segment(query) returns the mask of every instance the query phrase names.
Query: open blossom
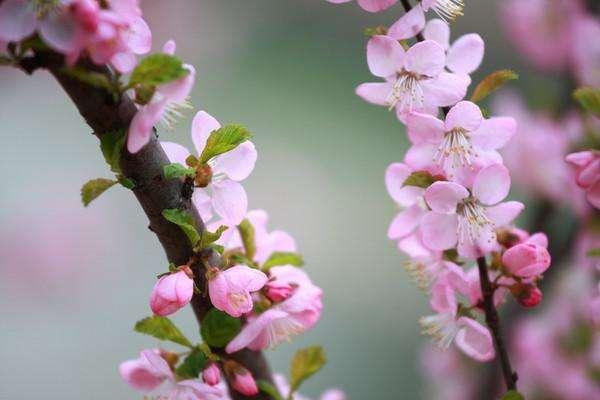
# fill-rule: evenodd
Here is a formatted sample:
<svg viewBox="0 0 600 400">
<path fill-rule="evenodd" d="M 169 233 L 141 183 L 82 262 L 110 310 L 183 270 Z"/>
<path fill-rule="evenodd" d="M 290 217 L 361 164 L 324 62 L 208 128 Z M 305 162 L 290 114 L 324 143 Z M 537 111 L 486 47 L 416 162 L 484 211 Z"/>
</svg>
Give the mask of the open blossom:
<svg viewBox="0 0 600 400">
<path fill-rule="evenodd" d="M 367 11 L 372 12 L 377 12 L 382 11 L 390 7 L 395 4 L 399 0 L 357 0 L 360 7 Z M 347 3 L 353 0 L 327 0 L 328 2 L 336 4 Z"/>
<path fill-rule="evenodd" d="M 574 167 L 576 172 L 576 181 L 578 186 L 586 190 L 586 196 L 588 201 L 596 208 L 600 209 L 600 155 L 594 151 L 580 151 L 582 152 L 571 153 L 566 157 L 566 161 Z"/>
<path fill-rule="evenodd" d="M 484 119 L 480 109 L 477 105 L 469 101 L 461 101 L 452 107 L 447 114 L 444 122 L 430 115 L 414 112 L 408 115 L 406 123 L 409 138 L 413 144 L 417 146 L 414 151 L 420 150 L 426 153 L 431 151 L 432 147 L 436 148 L 433 159 L 444 171 L 449 177 L 454 178 L 458 169 L 471 166 L 476 162 L 480 162 L 502 160 L 496 150 L 504 146 L 516 131 L 516 122 L 510 117 L 500 117 Z"/>
<path fill-rule="evenodd" d="M 179 271 L 162 277 L 161 277 L 154 286 L 150 301 L 150 306 L 155 315 L 166 316 L 172 314 L 188 304 L 191 300 L 194 290 L 194 282 L 183 269 Z"/>
<path fill-rule="evenodd" d="M 157 399 L 180 400 L 200 399 L 207 400 L 216 400 L 223 399 L 224 394 L 222 390 L 216 387 L 209 386 L 198 379 L 191 379 L 178 381 L 172 371 L 168 363 L 155 350 L 143 350 L 139 359 L 127 361 L 121 364 L 119 368 L 120 373 L 123 379 L 135 389 L 143 393 L 148 394 Z"/>
<path fill-rule="evenodd" d="M 192 199 L 195 205 L 204 221 L 210 220 L 213 214 L 213 209 L 223 220 L 225 226 L 240 224 L 246 214 L 248 201 L 246 193 L 243 187 L 239 182 L 247 178 L 254 168 L 257 156 L 256 150 L 252 142 L 246 141 L 232 150 L 217 156 L 207 162 L 210 169 L 210 178 L 205 187 L 199 187 L 195 188 Z M 216 119 L 204 111 L 199 111 L 193 119 L 191 135 L 197 154 L 201 154 L 211 133 L 221 127 Z M 176 143 L 168 142 L 160 142 L 171 162 L 186 166 L 186 158 L 191 154 L 186 148 Z"/>
<path fill-rule="evenodd" d="M 450 73 L 444 70 L 446 59 L 445 51 L 437 42 L 430 40 L 417 43 L 405 51 L 398 41 L 388 36 L 377 35 L 370 39 L 367 46 L 367 59 L 370 71 L 373 75 L 384 78 L 386 82 L 378 83 L 365 83 L 358 86 L 356 92 L 361 98 L 373 104 L 386 106 L 391 109 L 395 108 L 398 116 L 402 121 L 406 114 L 412 111 L 423 111 L 434 113 L 438 107 L 449 106 L 464 98 L 470 79 L 467 75 Z"/>
<path fill-rule="evenodd" d="M 56 4 L 36 5 L 26 0 L 6 0 L 0 6 L 0 40 L 9 41 L 20 41 L 37 31 L 46 44 L 56 51 L 65 55 L 68 64 L 74 64 L 82 52 L 86 51 L 95 64 L 111 64 L 121 72 L 129 72 L 135 64 L 135 56 L 149 52 L 151 41 L 151 32 L 141 15 L 136 1 L 132 3 L 139 12 L 124 12 L 119 2 L 111 1 L 107 3 L 108 8 L 101 8 L 96 0 L 60 0 Z"/>
<path fill-rule="evenodd" d="M 458 305 L 455 289 L 447 279 L 438 279 L 432 290 L 431 307 L 437 314 L 420 318 L 420 323 L 425 333 L 430 334 L 441 348 L 448 348 L 453 341 L 458 348 L 470 357 L 478 361 L 490 361 L 495 355 L 491 334 L 487 328 L 474 319 L 466 316 L 457 315 Z"/>
<path fill-rule="evenodd" d="M 270 278 L 277 283 L 294 287 L 293 294 L 281 302 L 275 304 L 260 314 L 250 314 L 247 318 L 247 322 L 240 332 L 226 347 L 227 353 L 232 353 L 247 347 L 253 350 L 259 350 L 270 347 L 312 328 L 320 319 L 322 308 L 321 296 L 323 291 L 313 284 L 304 271 L 292 266 L 279 266 L 269 269 Z"/>
<path fill-rule="evenodd" d="M 244 265 L 238 265 L 222 271 L 217 269 L 214 271 L 208 271 L 208 282 L 209 294 L 212 304 L 218 309 L 234 317 L 238 317 L 251 311 L 253 307 L 253 302 L 250 294 L 259 290 L 265 285 L 268 279 L 266 275 L 261 271 Z"/>
<path fill-rule="evenodd" d="M 276 387 L 281 396 L 286 399 L 289 398 L 293 400 L 310 400 L 309 398 L 296 392 L 292 397 L 289 397 L 290 393 L 290 386 L 285 376 L 276 372 L 273 376 L 273 378 Z M 328 389 L 320 396 L 319 400 L 346 400 L 347 398 L 344 392 L 338 389 Z"/>
<path fill-rule="evenodd" d="M 168 126 L 172 124 L 174 120 L 179 114 L 177 107 L 188 107 L 187 100 L 195 81 L 195 71 L 194 67 L 188 64 L 183 65 L 190 72 L 183 77 L 171 82 L 157 86 L 156 90 L 153 95 L 149 103 L 141 106 L 131 122 L 128 133 L 127 144 L 127 148 L 130 153 L 135 153 L 148 143 L 155 125 L 160 121 L 164 119 Z M 170 55 L 174 54 L 176 45 L 174 41 L 167 41 L 163 47 L 163 52 Z"/>
<path fill-rule="evenodd" d="M 471 191 L 456 182 L 435 182 L 425 191 L 425 198 L 431 210 L 422 218 L 421 229 L 425 245 L 435 250 L 443 250 L 453 248 L 458 244 L 458 251 L 461 256 L 471 258 L 479 257 L 494 248 L 496 241 L 495 227 L 507 225 L 511 221 L 521 212 L 524 206 L 520 203 L 514 201 L 499 203 L 507 196 L 510 186 L 510 177 L 506 168 L 500 164 L 495 164 L 482 169 L 476 176 Z"/>
</svg>

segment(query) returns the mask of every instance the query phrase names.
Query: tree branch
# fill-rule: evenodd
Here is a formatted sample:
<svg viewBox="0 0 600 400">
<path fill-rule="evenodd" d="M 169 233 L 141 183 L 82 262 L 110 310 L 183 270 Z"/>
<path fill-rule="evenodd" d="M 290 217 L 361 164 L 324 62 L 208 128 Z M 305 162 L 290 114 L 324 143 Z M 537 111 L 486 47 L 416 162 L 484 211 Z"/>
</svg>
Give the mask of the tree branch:
<svg viewBox="0 0 600 400">
<path fill-rule="evenodd" d="M 170 208 L 179 208 L 187 211 L 194 219 L 199 233 L 205 229 L 203 221 L 187 196 L 182 195 L 183 183 L 178 179 L 166 180 L 163 176 L 163 166 L 170 163 L 155 134 L 146 146 L 136 154 L 129 154 L 125 148 L 121 158 L 122 173 L 136 183 L 133 192 L 148 218 L 150 230 L 155 233 L 165 251 L 168 260 L 177 265 L 185 264 L 193 254 L 192 247 L 182 230 L 162 217 L 162 210 Z M 26 72 L 30 73 L 38 68 L 45 68 L 54 76 L 71 99 L 82 116 L 98 138 L 107 133 L 122 130 L 126 131 L 137 109 L 132 100 L 126 94 L 117 100 L 106 90 L 88 85 L 62 72 L 64 64 L 62 56 L 52 52 L 36 53 L 32 58 L 27 59 Z M 239 362 L 252 372 L 254 378 L 272 382 L 271 371 L 262 352 L 256 352 L 245 349 L 227 357 Z M 191 304 L 199 323 L 211 306 L 204 290 L 201 294 L 194 294 Z M 201 262 L 192 265 L 197 286 L 201 288 L 206 287 L 205 269 Z M 82 59 L 80 66 L 90 71 L 102 73 L 112 81 L 115 77 L 108 68 L 94 65 Z M 220 265 L 220 256 L 213 250 L 207 250 L 200 256 L 213 265 Z M 241 400 L 249 398 L 231 390 L 233 400 Z M 262 393 L 252 399 L 269 400 L 269 396 Z"/>
</svg>

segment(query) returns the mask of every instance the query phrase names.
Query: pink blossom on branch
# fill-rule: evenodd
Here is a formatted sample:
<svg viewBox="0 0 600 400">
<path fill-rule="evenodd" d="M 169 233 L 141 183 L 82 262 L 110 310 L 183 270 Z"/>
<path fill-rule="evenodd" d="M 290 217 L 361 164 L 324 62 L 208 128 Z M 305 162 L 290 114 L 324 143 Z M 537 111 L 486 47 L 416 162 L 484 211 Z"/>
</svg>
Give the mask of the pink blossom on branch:
<svg viewBox="0 0 600 400">
<path fill-rule="evenodd" d="M 251 293 L 260 290 L 266 283 L 268 279 L 266 275 L 261 271 L 244 265 L 237 265 L 222 271 L 217 269 L 207 271 L 208 286 L 211 302 L 216 308 L 234 317 L 238 317 L 251 311 L 253 307 L 253 303 Z"/>
<path fill-rule="evenodd" d="M 394 5 L 398 0 L 357 0 L 359 6 L 365 10 L 371 12 L 377 12 L 382 11 Z M 353 0 L 327 0 L 328 2 L 336 4 L 347 3 Z"/>
<path fill-rule="evenodd" d="M 161 277 L 154 286 L 150 300 L 150 306 L 154 314 L 162 316 L 166 316 L 174 313 L 185 306 L 190 302 L 194 292 L 194 284 L 193 280 L 185 270 L 180 271 Z"/>
<path fill-rule="evenodd" d="M 567 156 L 566 161 L 574 167 L 576 175 L 576 182 L 578 186 L 586 190 L 586 197 L 590 204 L 600 210 L 600 155 L 595 151 L 582 151 L 580 152 L 572 153 Z"/>
</svg>

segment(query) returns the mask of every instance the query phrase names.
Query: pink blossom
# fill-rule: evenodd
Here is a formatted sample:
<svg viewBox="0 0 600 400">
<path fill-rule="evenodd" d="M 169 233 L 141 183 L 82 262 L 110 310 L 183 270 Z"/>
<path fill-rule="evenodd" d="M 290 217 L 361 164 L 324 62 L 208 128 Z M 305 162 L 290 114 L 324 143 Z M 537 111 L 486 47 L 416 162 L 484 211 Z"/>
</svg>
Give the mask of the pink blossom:
<svg viewBox="0 0 600 400">
<path fill-rule="evenodd" d="M 249 315 L 246 324 L 241 331 L 226 347 L 227 353 L 232 353 L 247 347 L 254 351 L 274 346 L 279 343 L 312 328 L 320 318 L 322 309 L 321 297 L 322 293 L 321 289 L 313 284 L 305 272 L 293 266 L 272 267 L 269 271 L 270 278 L 275 282 L 281 284 L 287 284 L 295 287 L 294 293 L 287 299 L 274 305 L 262 313 Z"/>
<path fill-rule="evenodd" d="M 234 390 L 246 396 L 252 396 L 257 395 L 259 391 L 255 380 L 251 372 L 237 363 L 233 364 L 235 365 L 229 366 L 226 364 L 225 368 L 228 374 L 230 383 Z"/>
<path fill-rule="evenodd" d="M 438 32 L 442 32 L 446 37 L 446 43 L 436 40 L 440 36 L 428 34 L 425 38 L 438 41 L 446 50 L 448 48 L 449 28 L 447 22 L 448 19 L 453 19 L 457 16 L 462 15 L 462 11 L 463 7 L 462 0 L 425 0 L 416 5 L 393 24 L 389 27 L 388 35 L 397 40 L 402 40 L 411 38 L 422 32 L 425 27 L 427 35 L 427 30 L 432 28 Z M 474 52 L 475 48 L 469 49 L 462 44 L 458 46 L 459 52 L 466 50 L 468 51 L 461 54 L 472 59 L 460 61 L 471 64 L 479 64 L 483 55 L 483 42 L 477 34 L 478 40 L 477 47 L 481 47 L 481 54 Z M 433 19 L 426 23 L 425 12 L 432 8 L 439 15 L 441 19 Z M 453 58 L 458 61 L 458 51 L 454 54 Z"/>
<path fill-rule="evenodd" d="M 399 0 L 357 0 L 360 7 L 369 12 L 373 12 L 373 13 L 385 10 L 395 4 Z M 353 0 L 327 0 L 328 2 L 336 4 L 347 3 Z"/>
<path fill-rule="evenodd" d="M 183 269 L 179 271 L 162 277 L 161 277 L 154 286 L 150 300 L 150 306 L 155 315 L 166 316 L 174 313 L 189 303 L 193 295 L 194 289 L 194 282 Z"/>
<path fill-rule="evenodd" d="M 221 380 L 221 375 L 219 367 L 215 363 L 211 362 L 202 372 L 202 376 L 204 383 L 209 384 L 207 385 L 213 386 L 217 385 Z"/>
<path fill-rule="evenodd" d="M 495 354 L 492 338 L 488 329 L 472 318 L 457 315 L 458 305 L 455 294 L 455 290 L 449 282 L 445 280 L 441 280 L 436 283 L 432 290 L 432 296 L 431 305 L 433 309 L 437 314 L 420 318 L 420 323 L 425 333 L 432 335 L 437 344 L 443 348 L 448 348 L 450 344 L 454 342 L 458 348 L 470 357 L 478 361 L 488 361 L 494 358 Z"/>
<path fill-rule="evenodd" d="M 573 23 L 572 58 L 572 68 L 580 84 L 595 87 L 600 86 L 600 41 L 587 39 L 600 36 L 600 22 L 597 17 L 590 15 L 586 15 L 576 19 Z"/>
<path fill-rule="evenodd" d="M 422 111 L 433 112 L 439 107 L 452 105 L 463 98 L 470 83 L 470 79 L 467 75 L 450 73 L 445 71 L 446 58 L 444 49 L 434 41 L 428 40 L 414 44 L 411 48 L 405 51 L 398 41 L 388 36 L 379 35 L 370 39 L 367 46 L 367 59 L 370 71 L 373 75 L 386 79 L 384 83 L 365 83 L 357 86 L 356 93 L 365 100 L 373 104 L 386 106 L 395 110 L 401 121 L 409 111 Z"/>
<path fill-rule="evenodd" d="M 188 107 L 187 99 L 192 89 L 195 79 L 195 71 L 194 67 L 188 64 L 183 65 L 189 72 L 187 75 L 175 81 L 158 86 L 150 102 L 140 107 L 138 111 L 132 120 L 129 128 L 127 142 L 127 148 L 130 153 L 136 153 L 149 142 L 152 133 L 155 125 L 164 118 L 167 125 L 170 126 L 178 114 L 177 108 Z M 167 54 L 173 54 L 175 50 L 175 42 L 167 41 L 163 48 L 163 52 Z"/>
<path fill-rule="evenodd" d="M 222 271 L 221 270 L 207 271 L 209 294 L 212 304 L 218 309 L 225 312 L 234 317 L 238 317 L 251 311 L 253 307 L 253 302 L 250 293 L 258 291 L 264 286 L 268 279 L 266 275 L 261 271 L 244 265 L 238 265 Z"/>
<path fill-rule="evenodd" d="M 507 225 L 511 221 L 521 212 L 524 207 L 521 203 L 512 201 L 499 203 L 508 195 L 510 184 L 510 177 L 506 168 L 500 164 L 495 164 L 484 168 L 476 175 L 471 191 L 458 183 L 450 182 L 436 182 L 425 191 L 425 199 L 431 210 L 423 217 L 420 228 L 422 232 L 424 244 L 434 250 L 443 250 L 453 248 L 458 244 L 458 251 L 461 256 L 469 258 L 475 258 L 493 249 L 496 244 L 496 238 L 495 227 Z"/>
<path fill-rule="evenodd" d="M 444 171 L 448 177 L 454 178 L 460 169 L 470 168 L 476 162 L 486 162 L 483 160 L 501 161 L 501 156 L 495 151 L 504 146 L 516 132 L 516 122 L 510 117 L 500 117 L 484 119 L 480 109 L 477 105 L 469 101 L 461 101 L 452 107 L 447 114 L 444 122 L 431 115 L 415 112 L 410 113 L 406 118 L 407 132 L 410 140 L 416 146 L 413 151 L 419 151 L 425 153 L 430 153 L 432 148 L 436 148 L 433 159 Z M 468 169 L 466 174 L 472 173 Z"/>
<path fill-rule="evenodd" d="M 216 156 L 207 162 L 213 175 L 206 187 L 195 188 L 192 199 L 195 205 L 204 221 L 210 220 L 214 210 L 223 220 L 223 225 L 231 226 L 239 224 L 245 217 L 247 209 L 247 196 L 243 187 L 239 182 L 247 178 L 254 168 L 257 156 L 256 150 L 252 142 L 246 141 L 234 149 L 223 154 Z M 197 154 L 201 154 L 211 133 L 221 127 L 216 119 L 204 111 L 199 111 L 194 118 L 191 132 L 192 138 Z M 171 162 L 186 166 L 186 158 L 191 154 L 188 150 L 179 144 L 168 142 L 160 142 Z"/>
<path fill-rule="evenodd" d="M 502 256 L 502 263 L 509 273 L 521 278 L 533 278 L 538 276 L 547 270 L 550 265 L 550 255 L 547 249 L 547 240 L 545 245 L 541 245 L 535 242 L 535 235 L 533 240 L 529 239 L 523 243 L 518 244 L 506 250 Z"/>
<path fill-rule="evenodd" d="M 594 151 L 580 151 L 582 152 L 572 153 L 566 157 L 566 161 L 575 168 L 577 185 L 586 190 L 586 198 L 594 207 L 600 209 L 600 156 Z"/>
<path fill-rule="evenodd" d="M 133 388 L 142 392 L 150 394 L 158 399 L 181 400 L 199 399 L 214 400 L 218 400 L 223 399 L 224 393 L 220 388 L 207 385 L 196 379 L 182 380 L 178 382 L 169 365 L 156 351 L 150 350 L 144 350 L 141 355 L 140 359 L 136 360 L 127 361 L 120 366 L 121 375 L 126 382 L 130 384 Z M 156 377 L 157 381 L 147 378 L 151 376 Z M 157 385 L 154 384 L 159 380 L 162 381 Z"/>
<path fill-rule="evenodd" d="M 291 398 L 294 400 L 311 400 L 303 395 L 296 392 L 290 398 L 290 386 L 285 376 L 276 372 L 273 376 L 273 378 L 276 387 L 281 396 L 286 399 Z M 319 400 L 346 400 L 347 398 L 344 392 L 338 389 L 328 389 L 320 396 Z"/>
<path fill-rule="evenodd" d="M 421 351 L 421 363 L 424 377 L 427 383 L 427 392 L 432 394 L 425 398 L 449 400 L 472 400 L 477 389 L 477 381 L 474 368 L 476 364 L 467 362 L 470 361 L 460 353 L 459 349 L 449 348 L 445 350 L 429 344 Z"/>
</svg>

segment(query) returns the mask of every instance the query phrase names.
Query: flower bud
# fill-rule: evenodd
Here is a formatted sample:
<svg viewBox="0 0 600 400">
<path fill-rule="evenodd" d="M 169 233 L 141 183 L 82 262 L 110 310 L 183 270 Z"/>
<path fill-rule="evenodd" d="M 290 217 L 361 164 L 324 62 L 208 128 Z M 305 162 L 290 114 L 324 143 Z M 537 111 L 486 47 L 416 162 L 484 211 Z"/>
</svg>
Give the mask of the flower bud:
<svg viewBox="0 0 600 400">
<path fill-rule="evenodd" d="M 197 187 L 203 188 L 207 186 L 211 182 L 213 174 L 212 170 L 210 166 L 206 164 L 201 164 L 196 167 L 196 172 L 195 183 Z"/>
<path fill-rule="evenodd" d="M 550 265 L 551 259 L 548 250 L 544 247 L 531 243 L 521 243 L 510 248 L 502 255 L 502 264 L 506 267 L 507 271 L 516 276 L 524 278 L 531 278 L 543 274 Z"/>
<path fill-rule="evenodd" d="M 220 371 L 218 367 L 215 363 L 210 363 L 208 367 L 207 367 L 203 370 L 202 375 L 203 381 L 207 384 L 211 386 L 215 386 L 219 383 L 221 379 L 221 375 Z"/>
<path fill-rule="evenodd" d="M 266 296 L 271 300 L 275 302 L 280 302 L 290 297 L 293 292 L 294 288 L 289 284 L 284 282 L 279 282 L 273 281 L 265 284 L 266 290 Z"/>
<path fill-rule="evenodd" d="M 178 272 L 164 276 L 158 280 L 153 289 L 150 300 L 150 306 L 154 314 L 162 316 L 166 316 L 172 314 L 190 302 L 194 292 L 194 282 L 183 269 Z"/>
<path fill-rule="evenodd" d="M 225 371 L 228 376 L 233 389 L 245 396 L 253 396 L 259 393 L 256 382 L 250 371 L 237 362 L 231 360 L 227 360 L 224 365 Z"/>
<path fill-rule="evenodd" d="M 526 284 L 528 285 L 519 284 L 515 284 L 511 289 L 512 294 L 514 295 L 517 300 L 523 307 L 530 308 L 536 307 L 542 301 L 543 295 L 542 291 L 538 287 L 534 285 Z"/>
</svg>

